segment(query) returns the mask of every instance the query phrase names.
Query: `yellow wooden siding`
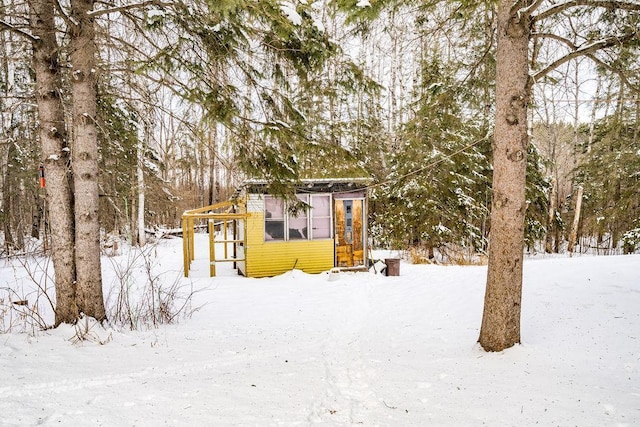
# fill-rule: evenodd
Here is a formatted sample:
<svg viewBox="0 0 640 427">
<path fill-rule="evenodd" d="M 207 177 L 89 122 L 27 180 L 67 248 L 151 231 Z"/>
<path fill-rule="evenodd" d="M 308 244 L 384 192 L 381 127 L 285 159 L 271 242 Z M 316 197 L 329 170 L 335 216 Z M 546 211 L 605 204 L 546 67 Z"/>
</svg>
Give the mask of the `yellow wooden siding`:
<svg viewBox="0 0 640 427">
<path fill-rule="evenodd" d="M 264 277 L 278 275 L 295 268 L 310 273 L 319 273 L 331 269 L 334 265 L 334 239 L 291 241 L 264 241 L 264 212 L 252 212 L 251 216 L 247 221 L 246 249 L 245 253 L 246 259 L 246 276 L 251 277 Z"/>
</svg>

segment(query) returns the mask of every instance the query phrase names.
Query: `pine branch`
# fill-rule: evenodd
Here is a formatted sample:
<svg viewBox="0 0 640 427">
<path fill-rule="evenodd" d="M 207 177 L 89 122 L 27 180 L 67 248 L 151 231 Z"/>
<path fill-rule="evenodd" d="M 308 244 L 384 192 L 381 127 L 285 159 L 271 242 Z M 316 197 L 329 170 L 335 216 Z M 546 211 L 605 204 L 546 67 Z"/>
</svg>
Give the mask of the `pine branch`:
<svg viewBox="0 0 640 427">
<path fill-rule="evenodd" d="M 640 3 L 636 2 L 609 0 L 573 0 L 554 5 L 543 11 L 532 18 L 534 22 L 537 22 L 558 14 L 571 8 L 583 6 L 594 7 L 599 7 L 611 9 L 618 9 L 630 11 L 640 11 Z"/>
<path fill-rule="evenodd" d="M 560 58 L 533 75 L 533 82 L 535 82 L 547 75 L 553 70 L 574 58 L 582 56 L 586 56 L 602 49 L 618 45 L 622 45 L 631 40 L 637 37 L 637 31 L 621 37 L 613 37 L 607 38 L 580 48 L 573 46 L 575 49 L 570 53 Z M 564 40 L 560 37 L 554 36 L 552 38 L 562 41 L 571 46 L 573 45 L 568 40 Z M 549 34 L 547 37 L 551 37 Z"/>
<path fill-rule="evenodd" d="M 0 29 L 4 29 L 12 32 L 28 39 L 32 42 L 36 42 L 40 41 L 40 38 L 29 33 L 14 26 L 3 20 L 0 20 Z"/>
</svg>

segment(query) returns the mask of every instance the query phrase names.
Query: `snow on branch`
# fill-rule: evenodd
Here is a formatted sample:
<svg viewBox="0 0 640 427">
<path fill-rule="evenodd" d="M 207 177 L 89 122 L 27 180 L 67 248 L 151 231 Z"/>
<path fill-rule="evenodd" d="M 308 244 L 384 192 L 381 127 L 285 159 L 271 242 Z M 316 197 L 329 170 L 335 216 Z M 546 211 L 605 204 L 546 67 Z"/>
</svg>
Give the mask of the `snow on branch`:
<svg viewBox="0 0 640 427">
<path fill-rule="evenodd" d="M 567 62 L 577 57 L 590 55 L 597 51 L 605 48 L 623 44 L 628 41 L 634 39 L 638 35 L 637 31 L 624 36 L 616 37 L 612 37 L 595 42 L 583 47 L 577 47 L 567 40 L 565 40 L 557 36 L 553 36 L 554 39 L 562 41 L 566 44 L 573 47 L 573 51 L 550 64 L 546 67 L 533 75 L 533 81 L 536 82 L 540 79 L 548 74 L 555 69 Z M 546 37 L 550 37 L 547 33 Z"/>
<path fill-rule="evenodd" d="M 640 11 L 640 3 L 638 2 L 609 0 L 573 0 L 556 4 L 541 12 L 532 19 L 535 21 L 541 21 L 545 19 L 558 14 L 566 10 L 571 8 L 584 6 L 591 7 L 599 7 L 611 9 L 618 9 L 630 11 Z"/>
<path fill-rule="evenodd" d="M 520 20 L 524 16 L 531 16 L 545 0 L 537 0 L 527 6 L 526 2 L 520 1 L 515 2 L 511 9 L 512 16 L 515 12 Z"/>
<path fill-rule="evenodd" d="M 302 18 L 296 10 L 295 5 L 289 2 L 282 2 L 280 6 L 281 10 L 294 25 L 298 26 L 302 24 Z"/>
<path fill-rule="evenodd" d="M 15 33 L 19 35 L 28 39 L 33 42 L 36 42 L 40 40 L 40 38 L 29 33 L 14 26 L 3 20 L 0 20 L 0 29 L 4 29 Z"/>
</svg>

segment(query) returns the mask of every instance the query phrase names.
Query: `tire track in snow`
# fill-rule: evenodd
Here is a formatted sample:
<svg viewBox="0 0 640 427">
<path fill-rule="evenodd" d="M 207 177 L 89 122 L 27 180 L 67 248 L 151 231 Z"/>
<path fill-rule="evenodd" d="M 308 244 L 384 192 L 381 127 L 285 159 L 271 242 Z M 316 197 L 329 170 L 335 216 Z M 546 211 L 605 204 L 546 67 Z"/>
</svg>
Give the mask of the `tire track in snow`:
<svg viewBox="0 0 640 427">
<path fill-rule="evenodd" d="M 361 345 L 361 332 L 372 312 L 371 299 L 372 288 L 371 284 L 358 284 L 358 289 L 353 294 L 351 304 L 347 307 L 345 319 L 337 323 L 324 344 L 324 348 L 321 353 L 324 366 L 326 388 L 324 393 L 312 407 L 308 416 L 308 421 L 312 423 L 320 423 L 331 422 L 340 424 L 353 423 L 360 423 L 367 419 L 366 413 L 381 405 L 381 401 L 375 394 L 370 386 L 376 379 L 376 370 L 368 367 Z"/>
<path fill-rule="evenodd" d="M 156 364 L 139 370 L 123 373 L 92 376 L 88 378 L 78 378 L 47 381 L 24 384 L 19 387 L 5 386 L 0 386 L 0 400 L 9 397 L 14 398 L 39 394 L 58 393 L 112 386 L 135 382 L 196 374 L 207 372 L 216 373 L 221 375 L 225 374 L 224 368 L 275 357 L 281 355 L 281 349 L 271 349 L 273 350 L 249 351 L 236 354 L 230 357 L 224 357 L 206 362 L 195 362 L 176 364 L 172 361 L 167 361 L 163 364 Z M 314 342 L 298 348 L 303 351 L 306 347 L 318 347 Z"/>
</svg>

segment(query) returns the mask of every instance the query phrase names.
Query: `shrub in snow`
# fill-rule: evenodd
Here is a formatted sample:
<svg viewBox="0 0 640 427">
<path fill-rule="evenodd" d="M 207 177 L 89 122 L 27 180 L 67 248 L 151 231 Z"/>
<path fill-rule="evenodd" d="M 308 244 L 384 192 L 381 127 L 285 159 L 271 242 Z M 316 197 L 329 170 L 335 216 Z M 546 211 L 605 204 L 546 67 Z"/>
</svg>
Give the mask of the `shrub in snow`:
<svg viewBox="0 0 640 427">
<path fill-rule="evenodd" d="M 639 227 L 626 232 L 622 237 L 624 253 L 627 254 L 633 253 L 640 248 L 640 227 Z"/>
</svg>

